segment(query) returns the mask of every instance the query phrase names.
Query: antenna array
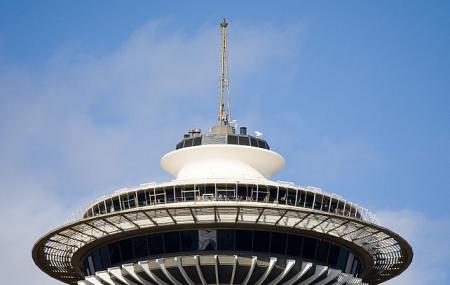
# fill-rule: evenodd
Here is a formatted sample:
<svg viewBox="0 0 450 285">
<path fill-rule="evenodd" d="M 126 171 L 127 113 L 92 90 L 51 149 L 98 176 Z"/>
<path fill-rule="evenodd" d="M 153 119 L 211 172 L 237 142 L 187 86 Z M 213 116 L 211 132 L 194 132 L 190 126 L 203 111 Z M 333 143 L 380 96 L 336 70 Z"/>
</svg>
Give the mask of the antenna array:
<svg viewBox="0 0 450 285">
<path fill-rule="evenodd" d="M 221 30 L 221 63 L 220 86 L 219 95 L 220 99 L 219 101 L 219 105 L 218 126 L 228 126 L 231 120 L 230 95 L 229 86 L 228 67 L 227 44 L 227 30 L 228 24 L 224 18 L 220 24 Z M 224 101 L 224 96 L 226 96 L 226 107 Z"/>
</svg>

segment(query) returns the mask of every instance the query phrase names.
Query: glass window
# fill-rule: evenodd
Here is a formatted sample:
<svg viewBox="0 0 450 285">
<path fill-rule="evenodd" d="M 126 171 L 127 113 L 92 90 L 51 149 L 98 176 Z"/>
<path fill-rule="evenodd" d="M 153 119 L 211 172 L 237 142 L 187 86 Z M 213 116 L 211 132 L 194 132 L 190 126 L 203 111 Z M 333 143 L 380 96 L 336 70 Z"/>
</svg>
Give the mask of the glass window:
<svg viewBox="0 0 450 285">
<path fill-rule="evenodd" d="M 304 192 L 299 190 L 297 197 L 297 206 L 302 207 L 304 207 L 305 202 L 305 198 L 306 196 Z"/>
<path fill-rule="evenodd" d="M 135 258 L 138 258 L 145 257 L 149 255 L 148 251 L 147 238 L 146 236 L 143 236 L 139 237 L 133 238 L 133 249 Z"/>
<path fill-rule="evenodd" d="M 252 137 L 250 137 L 250 142 L 251 146 L 253 146 L 258 147 L 258 143 L 256 138 Z"/>
<path fill-rule="evenodd" d="M 257 185 L 248 185 L 248 194 L 250 194 L 250 195 L 246 197 L 248 197 L 250 201 L 257 201 Z"/>
<path fill-rule="evenodd" d="M 248 145 L 250 144 L 249 139 L 247 136 L 239 136 L 239 144 L 242 145 Z"/>
<path fill-rule="evenodd" d="M 277 197 L 277 188 L 275 187 L 270 187 L 270 194 L 269 201 L 272 202 L 276 201 Z"/>
<path fill-rule="evenodd" d="M 147 205 L 146 196 L 144 191 L 140 191 L 142 192 L 138 192 L 138 204 L 139 206 L 143 206 Z"/>
<path fill-rule="evenodd" d="M 317 242 L 317 240 L 312 238 L 304 237 L 303 244 L 302 252 L 302 256 L 307 259 L 314 260 L 315 258 L 315 254 Z"/>
<path fill-rule="evenodd" d="M 286 204 L 287 197 L 286 196 L 286 189 L 280 187 L 279 189 L 278 202 L 281 204 Z"/>
<path fill-rule="evenodd" d="M 238 200 L 243 201 L 245 201 L 247 196 L 247 186 L 245 185 L 239 184 L 238 187 Z"/>
<path fill-rule="evenodd" d="M 198 246 L 199 250 L 206 250 L 204 251 L 212 250 L 216 250 L 217 246 L 217 232 L 216 230 L 212 230 L 206 229 L 208 230 L 199 230 L 198 233 Z"/>
<path fill-rule="evenodd" d="M 89 268 L 88 272 L 91 274 L 94 274 L 95 271 L 93 263 L 92 256 L 89 256 L 88 259 L 88 270 Z"/>
<path fill-rule="evenodd" d="M 205 188 L 205 194 L 210 194 L 215 195 L 215 185 L 213 184 L 207 184 Z"/>
<path fill-rule="evenodd" d="M 120 249 L 119 243 L 114 243 L 109 245 L 108 244 L 109 255 L 112 266 L 113 265 L 121 262 L 121 258 Z"/>
<path fill-rule="evenodd" d="M 325 195 L 322 203 L 322 210 L 325 211 L 329 212 L 329 207 L 330 199 L 327 197 Z"/>
<path fill-rule="evenodd" d="M 278 233 L 272 233 L 271 236 L 271 243 L 270 250 L 272 253 L 281 254 L 285 254 L 286 242 L 286 234 Z"/>
<path fill-rule="evenodd" d="M 228 144 L 238 144 L 238 137 L 234 135 L 228 135 L 227 138 Z"/>
<path fill-rule="evenodd" d="M 93 270 L 90 267 L 90 263 L 89 261 L 90 259 L 92 263 L 92 257 L 90 256 L 89 255 L 87 259 L 85 259 L 84 266 L 86 275 L 88 276 L 93 274 Z"/>
<path fill-rule="evenodd" d="M 120 203 L 118 197 L 114 197 L 116 198 L 113 198 L 113 205 L 114 211 L 120 211 Z"/>
<path fill-rule="evenodd" d="M 94 265 L 95 270 L 98 271 L 103 269 L 102 267 L 101 260 L 99 252 L 99 250 L 95 250 L 91 255 L 93 259 Z"/>
<path fill-rule="evenodd" d="M 306 200 L 305 207 L 308 208 L 312 208 L 314 199 L 314 195 L 311 193 L 307 193 L 306 196 Z"/>
<path fill-rule="evenodd" d="M 324 241 L 319 241 L 317 249 L 316 259 L 318 262 L 325 263 L 327 262 L 329 246 L 329 243 Z"/>
<path fill-rule="evenodd" d="M 287 252 L 288 255 L 297 256 L 301 256 L 301 252 L 302 246 L 303 237 L 295 235 L 288 235 Z"/>
<path fill-rule="evenodd" d="M 240 230 L 236 230 L 236 250 L 239 251 L 251 251 L 252 247 L 252 231 Z"/>
<path fill-rule="evenodd" d="M 352 266 L 351 273 L 351 274 L 355 275 L 357 271 L 357 268 L 359 263 L 357 259 L 355 258 Z"/>
<path fill-rule="evenodd" d="M 287 202 L 288 205 L 295 205 L 296 194 L 296 190 L 294 189 L 288 189 Z"/>
<path fill-rule="evenodd" d="M 202 137 L 195 137 L 193 140 L 193 146 L 196 146 L 201 145 L 202 139 Z"/>
<path fill-rule="evenodd" d="M 333 266 L 337 266 L 339 254 L 339 250 L 340 248 L 336 245 L 332 244 L 330 247 L 328 257 L 328 264 L 329 264 Z"/>
<path fill-rule="evenodd" d="M 170 203 L 171 203 L 175 201 L 174 196 L 174 191 L 173 187 L 167 187 L 169 188 L 165 188 L 166 197 L 167 201 L 165 202 Z"/>
<path fill-rule="evenodd" d="M 235 231 L 233 230 L 217 230 L 218 245 L 218 249 L 221 250 L 234 250 L 235 236 Z"/>
<path fill-rule="evenodd" d="M 253 238 L 253 251 L 262 252 L 269 252 L 270 238 L 270 232 L 260 231 L 254 231 Z"/>
<path fill-rule="evenodd" d="M 110 199 L 106 200 L 106 209 L 108 213 L 111 212 L 113 212 L 114 211 L 112 203 L 112 201 L 113 200 Z"/>
<path fill-rule="evenodd" d="M 267 145 L 266 141 L 258 139 L 258 146 L 261 148 L 267 149 Z"/>
<path fill-rule="evenodd" d="M 188 139 L 184 140 L 184 147 L 191 147 L 193 142 L 193 139 Z"/>
<path fill-rule="evenodd" d="M 179 232 L 167 232 L 169 233 L 164 233 L 164 238 L 165 252 L 168 253 L 179 252 L 180 250 L 180 241 Z"/>
<path fill-rule="evenodd" d="M 153 234 L 148 237 L 148 247 L 150 255 L 160 254 L 164 252 L 163 241 L 163 235 L 161 234 Z"/>
<path fill-rule="evenodd" d="M 351 267 L 353 263 L 354 259 L 354 255 L 351 253 L 350 252 L 347 260 L 346 266 L 344 271 L 347 273 L 350 273 L 351 271 Z"/>
<path fill-rule="evenodd" d="M 267 187 L 262 185 L 258 185 L 258 197 L 257 201 L 260 202 L 268 202 L 269 200 Z"/>
<path fill-rule="evenodd" d="M 108 248 L 105 246 L 104 246 L 99 249 L 99 251 L 101 260 L 103 268 L 107 268 L 110 267 L 111 264 L 110 259 Z"/>
<path fill-rule="evenodd" d="M 194 230 L 189 230 L 191 231 L 182 231 L 181 234 L 181 242 L 182 250 L 185 251 L 194 251 L 198 249 L 199 241 L 198 231 Z"/>
<path fill-rule="evenodd" d="M 172 253 L 215 250 L 238 251 L 269 253 L 280 255 L 286 254 L 290 256 L 299 257 L 337 268 L 347 273 L 357 274 L 361 269 L 361 262 L 346 249 L 331 243 L 313 238 L 298 235 L 256 230 L 208 229 L 192 230 L 154 234 L 126 239 L 93 250 L 83 262 L 84 269 L 92 273 L 136 259 L 144 259 L 150 256 L 158 256 L 164 253 Z"/>
<path fill-rule="evenodd" d="M 131 208 L 135 208 L 136 206 L 135 201 L 136 197 L 136 193 L 129 193 L 128 195 L 129 207 Z"/>
<path fill-rule="evenodd" d="M 314 209 L 320 210 L 322 206 L 323 195 L 316 194 L 315 201 Z"/>
<path fill-rule="evenodd" d="M 182 193 L 182 188 L 178 187 L 176 187 L 175 190 L 175 194 L 176 198 L 175 201 L 180 202 L 183 200 Z"/>
<path fill-rule="evenodd" d="M 177 150 L 183 147 L 183 141 L 179 143 L 176 145 L 176 148 Z"/>
<path fill-rule="evenodd" d="M 343 272 L 345 269 L 345 268 L 348 256 L 348 251 L 346 249 L 342 248 L 340 248 L 339 256 L 338 261 L 338 268 L 342 270 Z"/>
<path fill-rule="evenodd" d="M 121 256 L 123 261 L 128 260 L 130 260 L 134 258 L 133 256 L 133 252 L 131 239 L 128 239 L 120 241 Z"/>
</svg>

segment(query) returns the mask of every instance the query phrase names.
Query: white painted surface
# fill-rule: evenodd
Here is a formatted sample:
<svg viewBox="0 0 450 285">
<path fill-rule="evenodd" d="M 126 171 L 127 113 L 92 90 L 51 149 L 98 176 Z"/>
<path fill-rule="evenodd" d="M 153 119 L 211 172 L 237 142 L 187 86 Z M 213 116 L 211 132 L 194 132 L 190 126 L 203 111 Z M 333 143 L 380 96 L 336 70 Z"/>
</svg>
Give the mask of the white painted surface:
<svg viewBox="0 0 450 285">
<path fill-rule="evenodd" d="M 269 179 L 278 171 L 284 167 L 285 163 L 284 158 L 277 153 L 269 150 L 249 146 L 235 145 L 219 145 L 204 145 L 180 149 L 168 153 L 161 158 L 160 166 L 179 180 L 192 180 L 208 178 L 221 179 L 227 178 L 236 180 L 263 179 Z"/>
</svg>

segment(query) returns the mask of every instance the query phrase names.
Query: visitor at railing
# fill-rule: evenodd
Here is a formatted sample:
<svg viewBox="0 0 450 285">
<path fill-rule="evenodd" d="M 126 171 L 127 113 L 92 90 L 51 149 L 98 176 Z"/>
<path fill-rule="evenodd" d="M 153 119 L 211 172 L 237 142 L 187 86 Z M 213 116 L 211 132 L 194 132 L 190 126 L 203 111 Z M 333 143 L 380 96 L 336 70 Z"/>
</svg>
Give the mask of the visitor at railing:
<svg viewBox="0 0 450 285">
<path fill-rule="evenodd" d="M 209 188 L 201 187 L 190 190 L 182 191 L 169 188 L 163 188 L 157 192 L 153 189 L 141 190 L 125 193 L 102 201 L 91 207 L 85 212 L 84 217 L 90 217 L 134 208 L 173 203 L 186 202 L 209 202 L 213 201 L 226 202 L 248 202 L 269 203 L 279 205 L 285 205 L 311 209 L 364 220 L 359 208 L 348 202 L 325 194 L 305 191 L 301 189 L 283 189 L 271 188 L 263 186 L 259 187 L 247 187 L 243 190 L 237 187 L 232 189 L 228 188 Z M 240 192 L 246 192 L 250 195 L 241 195 Z M 366 217 L 371 218 L 370 214 L 366 213 Z M 213 193 L 204 193 L 210 191 Z"/>
</svg>

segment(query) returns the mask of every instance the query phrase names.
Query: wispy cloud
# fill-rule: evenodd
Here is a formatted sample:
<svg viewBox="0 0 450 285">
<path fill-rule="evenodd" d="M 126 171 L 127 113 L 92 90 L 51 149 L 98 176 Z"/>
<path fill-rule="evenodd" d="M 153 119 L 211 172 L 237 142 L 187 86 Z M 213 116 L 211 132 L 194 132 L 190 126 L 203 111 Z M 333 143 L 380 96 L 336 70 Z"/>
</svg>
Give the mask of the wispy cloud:
<svg viewBox="0 0 450 285">
<path fill-rule="evenodd" d="M 450 274 L 448 270 L 450 266 L 450 245 L 448 241 L 450 240 L 450 217 L 431 218 L 416 210 L 400 210 L 398 211 L 381 211 L 376 214 L 379 219 L 381 224 L 401 234 L 412 246 L 414 253 L 413 261 L 410 267 L 400 276 L 386 283 L 390 285 L 407 285 L 450 284 Z"/>
</svg>

